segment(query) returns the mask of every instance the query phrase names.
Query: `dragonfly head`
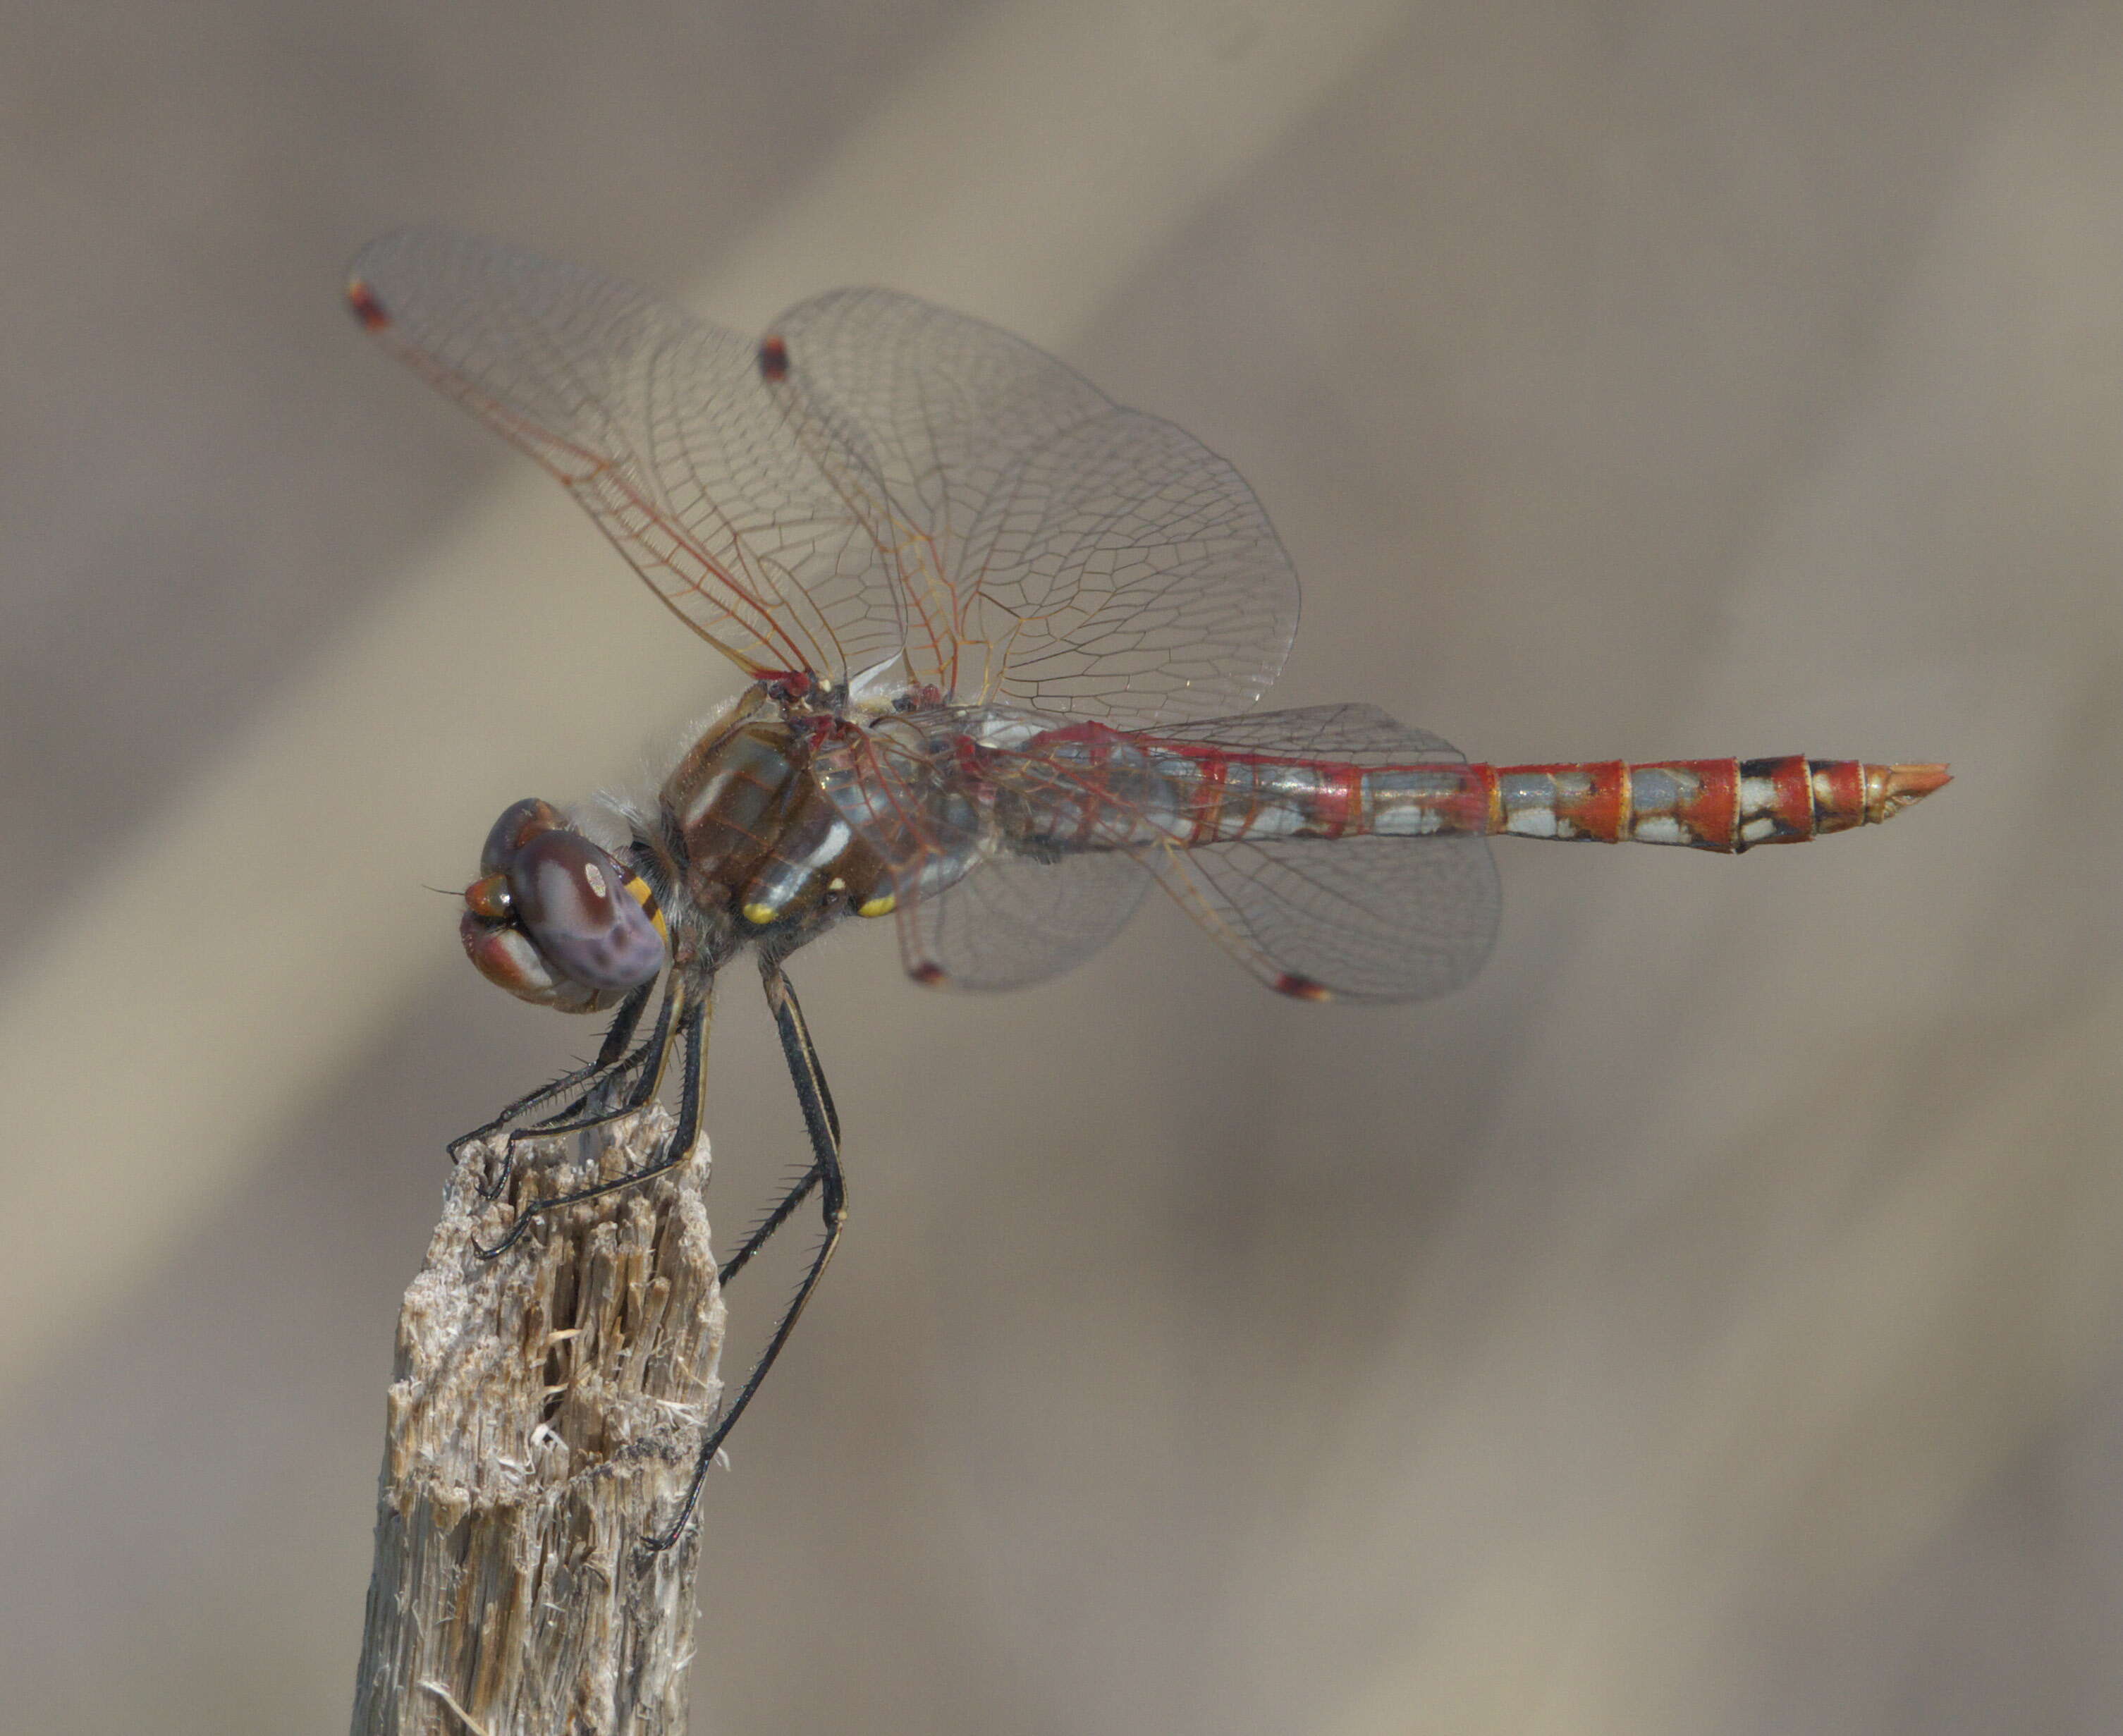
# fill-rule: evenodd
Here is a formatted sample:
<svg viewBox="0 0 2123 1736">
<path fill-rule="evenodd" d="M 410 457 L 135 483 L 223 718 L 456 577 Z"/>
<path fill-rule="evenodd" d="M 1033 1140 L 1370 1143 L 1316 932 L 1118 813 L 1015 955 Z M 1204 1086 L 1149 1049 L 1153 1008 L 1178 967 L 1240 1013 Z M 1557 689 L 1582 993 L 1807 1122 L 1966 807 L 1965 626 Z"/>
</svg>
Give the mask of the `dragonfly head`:
<svg viewBox="0 0 2123 1736">
<path fill-rule="evenodd" d="M 506 809 L 489 833 L 480 860 L 481 875 L 466 889 L 459 933 L 467 955 L 483 976 L 521 998 L 566 1011 L 598 1011 L 659 974 L 668 955 L 668 931 L 653 892 L 641 877 L 574 828 L 548 802 L 528 798 Z"/>
</svg>

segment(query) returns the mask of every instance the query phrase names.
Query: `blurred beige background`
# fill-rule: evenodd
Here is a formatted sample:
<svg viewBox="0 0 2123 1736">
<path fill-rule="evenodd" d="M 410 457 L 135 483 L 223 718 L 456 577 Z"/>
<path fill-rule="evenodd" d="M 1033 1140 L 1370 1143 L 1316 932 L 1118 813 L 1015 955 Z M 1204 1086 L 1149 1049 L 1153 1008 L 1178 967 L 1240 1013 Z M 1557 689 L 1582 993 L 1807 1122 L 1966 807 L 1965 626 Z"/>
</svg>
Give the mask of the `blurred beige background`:
<svg viewBox="0 0 2123 1736">
<path fill-rule="evenodd" d="M 1369 698 L 1493 760 L 1787 753 L 1953 760 L 1956 786 L 1889 829 L 1729 863 L 1685 853 L 1501 845 L 1507 915 L 1491 969 L 1454 999 L 1399 1011 L 1308 1009 L 1260 993 L 1169 907 L 1063 982 L 998 1002 L 925 995 L 867 927 L 798 962 L 849 1133 L 855 1221 L 826 1290 L 709 1491 L 701 1731 L 1392 1733 L 2106 1732 L 2123 1723 L 2123 1202 L 2116 764 L 2123 714 L 2123 12 L 2097 3 L 1077 5 L 462 7 L 87 4 L 0 10 L 0 873 L 5 1403 L 0 1405 L 0 1722 L 45 1732 L 331 1729 L 349 1703 L 393 1316 L 438 1203 L 443 1142 L 593 1037 L 486 989 L 460 960 L 446 903 L 501 805 L 621 773 L 729 683 L 521 462 L 363 344 L 336 302 L 344 259 L 373 232 L 433 217 L 688 294 L 742 327 L 830 283 L 883 279 L 1016 327 L 1235 459 L 1274 515 L 1309 589 L 1280 703 Z M 724 1236 L 799 1150 L 800 1131 L 754 990 L 735 982 L 716 1026 L 710 1104 Z M 733 1297 L 757 1327 L 779 1277 Z"/>
</svg>

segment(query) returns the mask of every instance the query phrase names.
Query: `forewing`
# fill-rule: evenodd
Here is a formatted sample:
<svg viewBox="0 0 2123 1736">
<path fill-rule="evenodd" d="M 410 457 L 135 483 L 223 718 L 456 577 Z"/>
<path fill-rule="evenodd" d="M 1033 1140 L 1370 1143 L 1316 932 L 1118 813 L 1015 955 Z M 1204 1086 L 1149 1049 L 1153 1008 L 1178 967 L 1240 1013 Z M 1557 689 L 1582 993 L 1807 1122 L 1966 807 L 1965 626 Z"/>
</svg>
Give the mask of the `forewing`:
<svg viewBox="0 0 2123 1736">
<path fill-rule="evenodd" d="M 1157 850 L 1151 861 L 1165 888 L 1257 977 L 1285 993 L 1366 1002 L 1408 1001 L 1436 996 L 1460 986 L 1479 971 L 1493 941 L 1499 908 L 1497 880 L 1485 838 L 1464 836 L 1399 837 L 1356 836 L 1335 839 L 1280 838 Z M 1160 731 L 1165 739 L 1211 743 L 1235 750 L 1325 760 L 1362 767 L 1464 762 L 1464 756 L 1440 738 L 1401 724 L 1374 706 L 1348 705 L 1246 715 Z"/>
<path fill-rule="evenodd" d="M 787 367 L 778 385 L 798 437 L 882 551 L 893 582 L 871 594 L 877 640 L 905 644 L 909 677 L 968 705 L 1005 703 L 1137 725 L 1199 716 L 1250 703 L 1278 673 L 1296 626 L 1298 585 L 1286 555 L 1252 492 L 1230 465 L 1174 425 L 1122 407 L 1034 346 L 977 321 L 888 291 L 847 289 L 792 308 L 775 328 Z"/>
<path fill-rule="evenodd" d="M 897 648 L 896 636 L 875 631 L 885 566 L 865 523 L 813 462 L 762 378 L 757 345 L 620 281 L 490 242 L 436 229 L 407 229 L 370 243 L 354 260 L 349 294 L 357 314 L 387 349 L 528 454 L 568 487 L 663 600 L 696 631 L 749 671 L 802 669 L 836 682 Z"/>
</svg>

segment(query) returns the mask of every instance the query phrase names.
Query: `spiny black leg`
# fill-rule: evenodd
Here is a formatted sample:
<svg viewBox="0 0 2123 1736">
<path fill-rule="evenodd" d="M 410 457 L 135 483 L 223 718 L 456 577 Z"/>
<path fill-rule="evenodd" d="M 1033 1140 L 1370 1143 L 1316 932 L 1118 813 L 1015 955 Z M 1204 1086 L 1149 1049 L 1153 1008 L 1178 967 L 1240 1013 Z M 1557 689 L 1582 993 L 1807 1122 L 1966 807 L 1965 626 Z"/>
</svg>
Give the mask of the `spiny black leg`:
<svg viewBox="0 0 2123 1736">
<path fill-rule="evenodd" d="M 513 1175 L 518 1160 L 517 1147 L 523 1140 L 551 1132 L 563 1133 L 598 1125 L 630 1112 L 654 1094 L 653 1082 L 644 1089 L 643 1081 L 655 1076 L 648 1072 L 653 1056 L 659 1060 L 668 1042 L 668 1034 L 660 1025 L 651 1035 L 592 1078 L 588 1087 L 550 1119 L 513 1128 L 504 1141 L 501 1163 L 491 1180 L 478 1189 L 482 1199 L 491 1201 L 500 1197 Z M 631 1081 L 627 1103 L 619 1110 L 574 1121 L 593 1102 L 611 1102 L 612 1094 Z"/>
<path fill-rule="evenodd" d="M 840 1124 L 822 1069 L 792 985 L 777 963 L 762 962 L 762 978 L 770 1007 L 775 1015 L 785 1056 L 798 1096 L 813 1151 L 814 1166 L 821 1178 L 837 1188 L 843 1186 L 840 1161 Z"/>
<path fill-rule="evenodd" d="M 813 1084 L 830 1133 L 832 1147 L 837 1154 L 842 1138 L 836 1107 L 791 985 L 777 967 L 770 974 L 762 967 L 766 988 L 786 1053 L 792 1039 L 801 1047 L 801 1075 Z M 822 1181 L 823 1171 L 816 1157 L 817 1140 L 813 1134 L 814 1160 L 793 1187 L 766 1216 L 721 1269 L 718 1282 L 726 1285 L 758 1252 Z M 793 1077 L 798 1075 L 799 1063 L 792 1058 L 790 1062 Z M 806 1087 L 799 1084 L 799 1100 Z"/>
<path fill-rule="evenodd" d="M 703 1039 L 710 1002 L 702 1000 L 688 1003 L 677 1017 L 676 1035 L 684 1049 L 680 1109 L 676 1127 L 655 1161 L 599 1185 L 523 1205 L 509 1229 L 491 1246 L 473 1248 L 481 1260 L 496 1259 L 522 1237 L 536 1216 L 630 1187 L 674 1167 L 689 1157 L 698 1134 L 701 1119 Z M 582 1124 L 591 1127 L 617 1118 L 627 1111 L 622 1110 Z M 634 1107 L 644 1106 L 654 1095 L 653 1087 Z M 660 1078 L 662 1058 L 658 1057 L 651 1074 Z"/>
<path fill-rule="evenodd" d="M 767 984 L 770 1006 L 774 1008 L 786 1057 L 790 1053 L 792 1038 L 801 1051 L 803 1076 L 810 1081 L 830 1134 L 830 1147 L 837 1169 L 841 1139 L 841 1128 L 834 1101 L 793 987 L 777 964 Z M 820 1149 L 818 1129 L 813 1125 L 808 1100 L 804 1099 L 807 1130 L 810 1133 L 815 1156 Z M 792 1077 L 796 1076 L 797 1063 L 791 1057 Z M 799 1086 L 799 1098 L 804 1097 L 804 1087 Z"/>
<path fill-rule="evenodd" d="M 625 1070 L 643 1051 L 621 1061 L 621 1055 L 637 1026 L 653 988 L 653 981 L 631 991 L 620 1005 L 594 1060 L 511 1102 L 487 1123 L 451 1141 L 447 1149 L 453 1161 L 462 1161 L 464 1148 L 475 1142 L 488 1138 L 523 1114 L 579 1087 L 599 1082 L 601 1074 Z"/>
<path fill-rule="evenodd" d="M 718 1275 L 719 1283 L 727 1285 L 760 1250 L 819 1184 L 821 1175 L 815 1162 L 808 1166 L 796 1184 L 754 1229 L 743 1245 L 722 1265 Z"/>
<path fill-rule="evenodd" d="M 575 1133 L 607 1124 L 645 1105 L 657 1093 L 672 1046 L 674 1018 L 682 1016 L 687 996 L 675 974 L 667 979 L 667 989 L 651 1034 L 634 1053 L 613 1067 L 606 1077 L 574 1103 L 552 1116 L 521 1127 L 509 1135 L 510 1146 L 527 1138 Z M 644 1070 L 621 1102 L 590 1111 L 587 1106 L 603 1088 L 624 1074 L 638 1057 Z"/>
<path fill-rule="evenodd" d="M 682 1041 L 685 1051 L 679 1118 L 673 1133 L 655 1161 L 602 1184 L 523 1205 L 508 1232 L 492 1246 L 474 1246 L 474 1251 L 483 1260 L 496 1259 L 520 1239 L 537 1215 L 626 1188 L 673 1168 L 689 1156 L 697 1134 L 700 1122 L 702 1038 L 707 1002 L 690 1004 L 678 1017 L 676 1037 Z M 602 1125 L 646 1105 L 654 1094 L 654 1081 L 660 1077 L 663 1058 L 659 1055 L 650 1076 L 650 1087 L 630 1105 L 578 1124 L 579 1128 Z"/>
<path fill-rule="evenodd" d="M 800 1046 L 802 1076 L 814 1084 L 837 1154 L 841 1141 L 841 1127 L 832 1096 L 791 984 L 776 967 L 771 969 L 762 964 L 763 983 L 786 1053 L 792 1039 Z M 719 1283 L 726 1285 L 753 1258 L 820 1183 L 823 1172 L 814 1154 L 813 1162 L 719 1271 Z M 800 1063 L 791 1058 L 792 1077 Z"/>
<path fill-rule="evenodd" d="M 606 1124 L 640 1108 L 654 1096 L 660 1085 L 662 1068 L 670 1049 L 672 1018 L 680 992 L 675 975 L 668 978 L 657 1020 L 649 1037 L 622 1058 L 607 1062 L 602 1072 L 595 1075 L 587 1089 L 551 1116 L 512 1129 L 504 1142 L 503 1159 L 496 1175 L 480 1190 L 482 1199 L 499 1199 L 513 1172 L 518 1145 L 533 1137 L 569 1134 Z M 631 1082 L 616 1106 L 612 1105 L 611 1093 L 631 1077 Z M 604 1107 L 591 1112 L 588 1105 L 602 1102 Z"/>
<path fill-rule="evenodd" d="M 804 1276 L 734 1401 L 719 1412 L 701 1447 L 691 1480 L 676 1518 L 665 1530 L 644 1540 L 645 1550 L 656 1554 L 675 1545 L 695 1510 L 707 1471 L 721 1447 L 753 1397 L 791 1334 L 839 1241 L 846 1220 L 846 1189 L 840 1158 L 838 1123 L 809 1033 L 792 989 L 777 962 L 762 956 L 762 978 L 813 1148 L 813 1168 L 770 1221 L 774 1228 L 815 1185 L 820 1190 L 824 1233 Z M 757 1233 L 724 1271 L 732 1271 L 766 1239 Z"/>
</svg>

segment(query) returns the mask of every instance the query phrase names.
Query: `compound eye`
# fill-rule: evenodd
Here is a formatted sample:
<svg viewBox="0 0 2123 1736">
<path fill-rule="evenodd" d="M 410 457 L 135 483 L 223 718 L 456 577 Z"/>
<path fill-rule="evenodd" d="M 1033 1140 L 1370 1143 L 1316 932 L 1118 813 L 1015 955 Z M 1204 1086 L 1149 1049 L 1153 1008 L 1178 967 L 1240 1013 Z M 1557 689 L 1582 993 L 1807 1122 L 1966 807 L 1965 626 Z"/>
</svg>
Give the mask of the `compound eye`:
<svg viewBox="0 0 2123 1736">
<path fill-rule="evenodd" d="M 519 852 L 537 833 L 564 827 L 565 821 L 559 810 L 545 800 L 529 797 L 513 803 L 495 820 L 484 844 L 480 859 L 482 876 L 490 877 L 507 872 Z"/>
<path fill-rule="evenodd" d="M 558 828 L 536 829 L 514 849 L 506 870 L 514 914 L 555 973 L 597 990 L 624 990 L 649 981 L 660 972 L 667 958 L 664 938 L 652 908 L 629 889 L 630 877 L 607 852 L 578 833 Z"/>
</svg>

